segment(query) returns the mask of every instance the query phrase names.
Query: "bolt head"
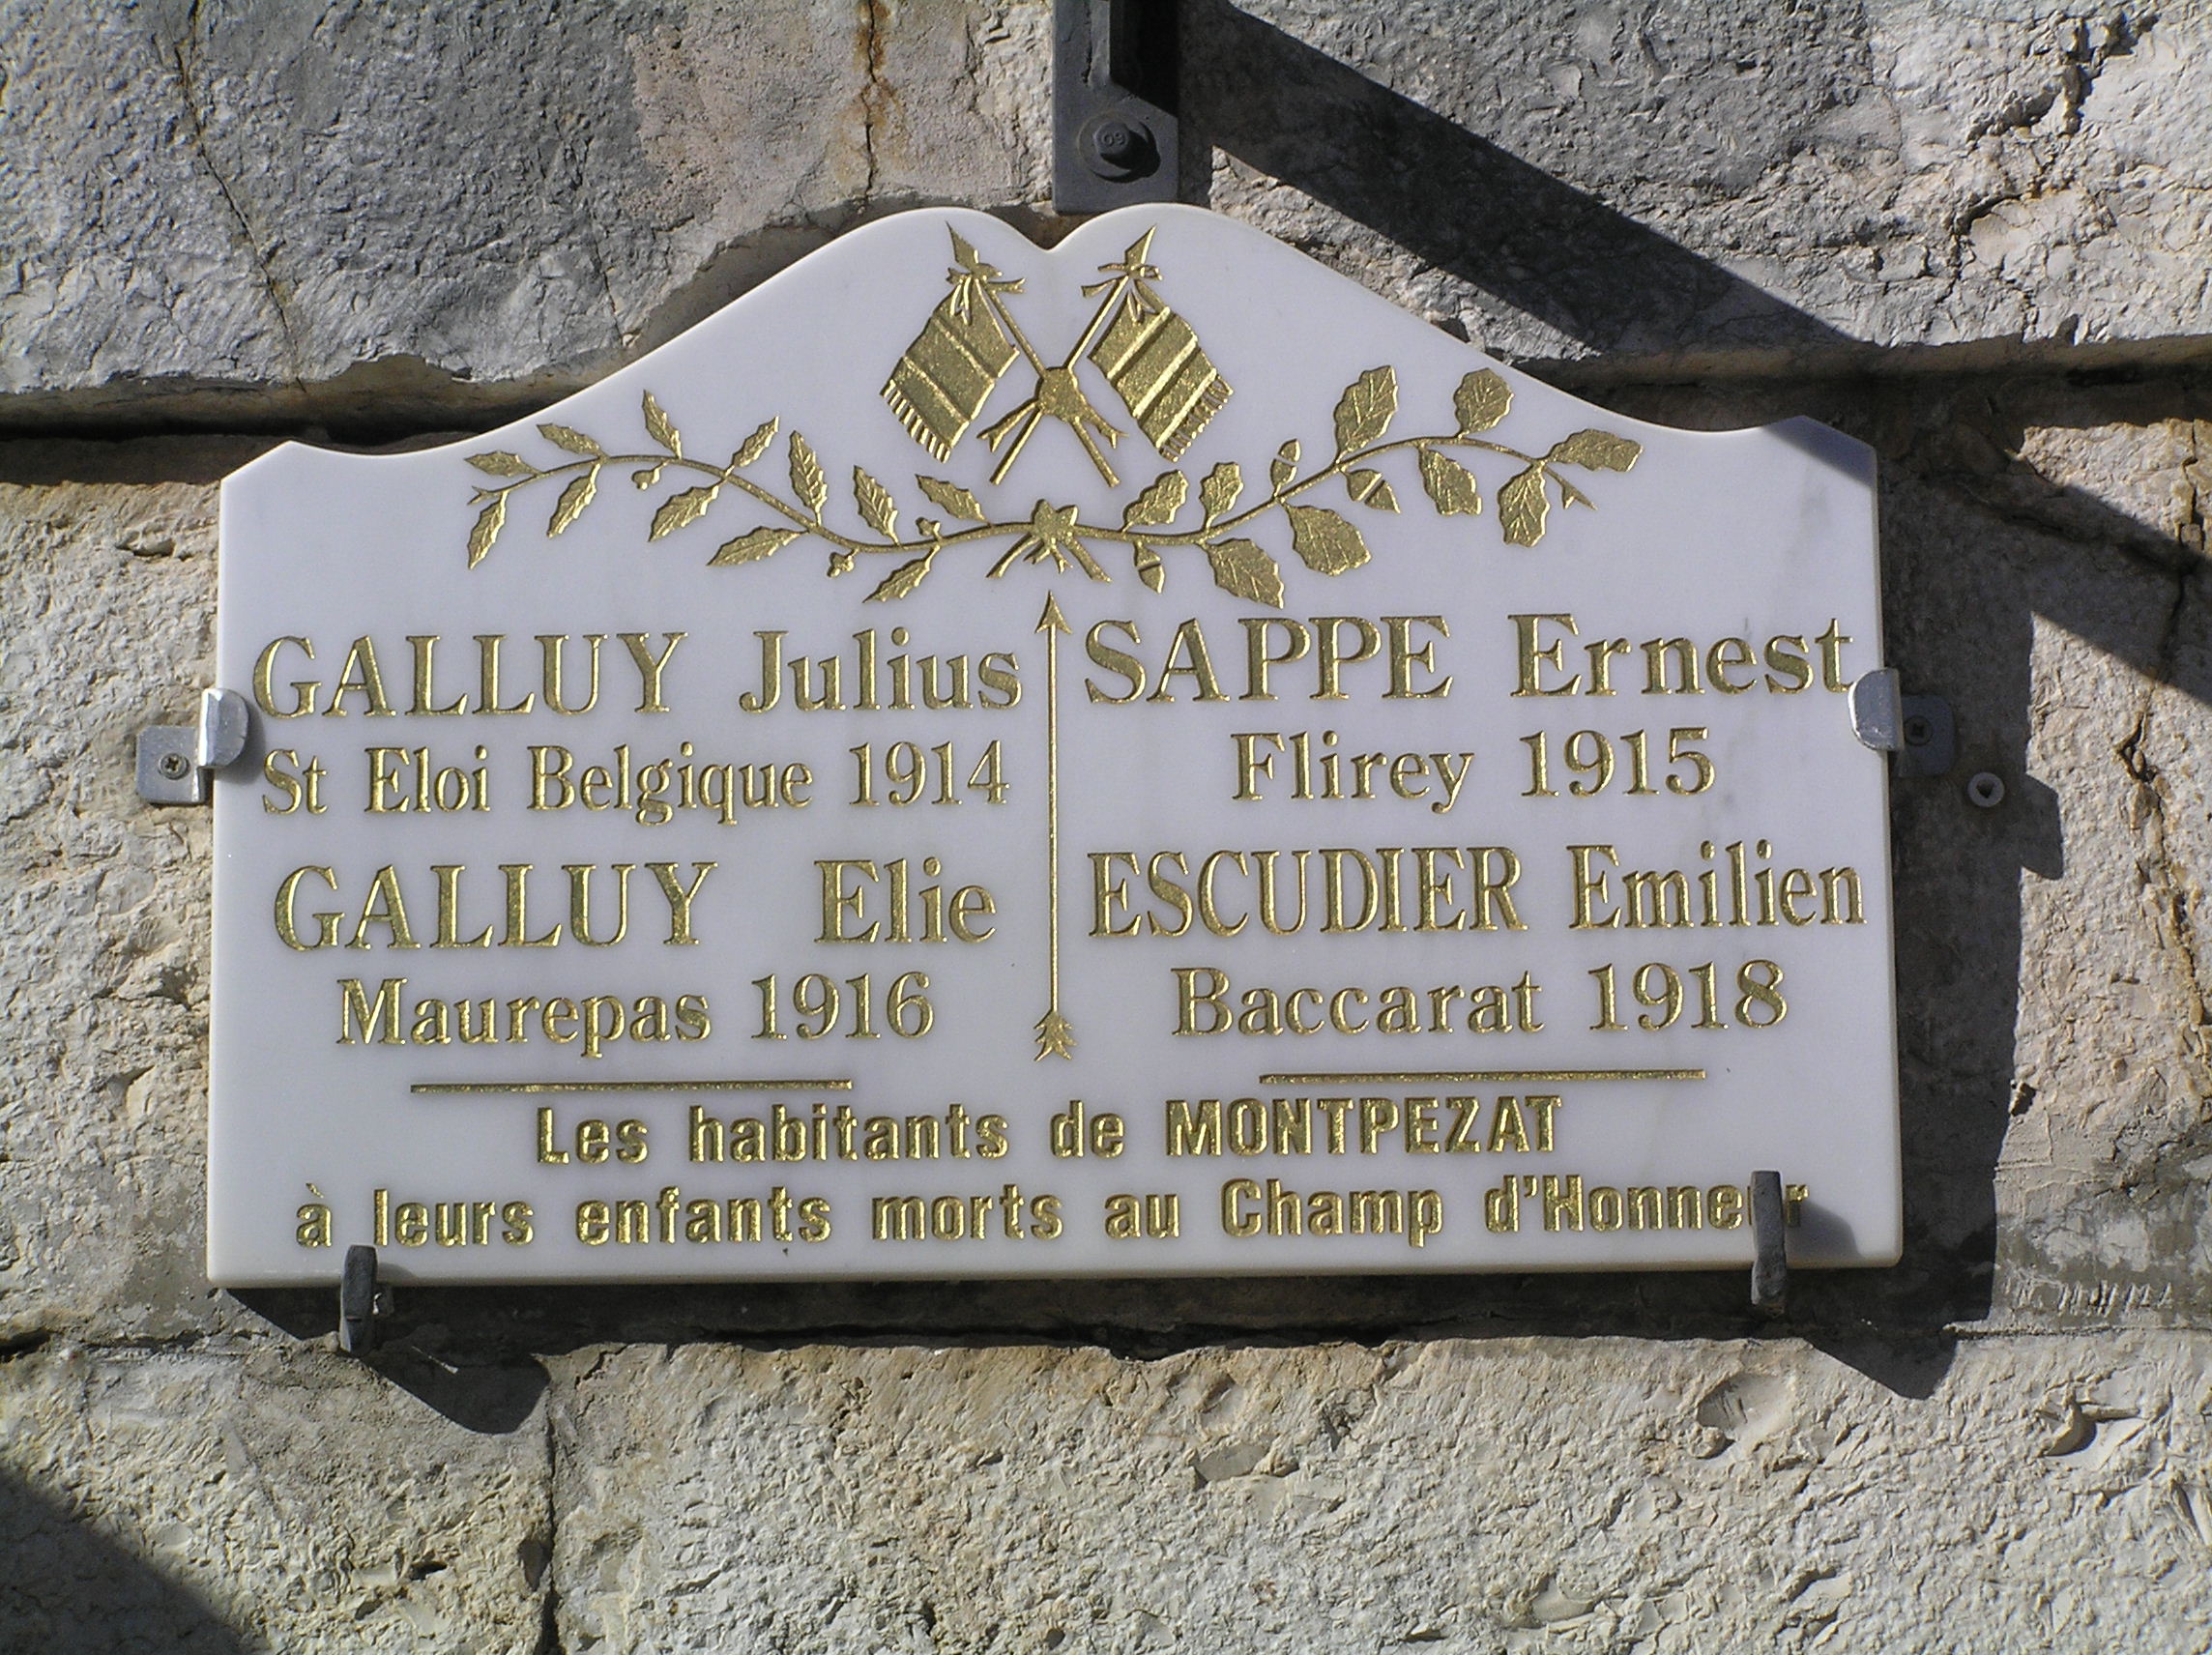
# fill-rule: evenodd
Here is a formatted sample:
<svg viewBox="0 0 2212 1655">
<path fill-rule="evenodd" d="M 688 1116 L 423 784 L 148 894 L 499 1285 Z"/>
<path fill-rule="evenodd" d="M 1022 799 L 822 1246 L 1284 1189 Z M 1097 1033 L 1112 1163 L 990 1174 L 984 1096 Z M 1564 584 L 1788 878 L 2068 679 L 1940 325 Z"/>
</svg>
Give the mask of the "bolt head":
<svg viewBox="0 0 2212 1655">
<path fill-rule="evenodd" d="M 1126 164 L 1138 151 L 1140 140 L 1134 130 L 1124 123 L 1118 121 L 1106 121 L 1093 131 L 1093 148 L 1100 159 L 1118 165 Z"/>
<path fill-rule="evenodd" d="M 1930 741 L 1933 732 L 1929 720 L 1923 716 L 1916 715 L 1904 720 L 1903 733 L 1907 743 L 1914 745 L 1925 745 Z"/>
<path fill-rule="evenodd" d="M 1159 156 L 1150 130 L 1141 122 L 1108 114 L 1091 121 L 1080 137 L 1081 154 L 1091 172 L 1100 177 L 1121 182 L 1148 175 L 1159 165 Z"/>
<path fill-rule="evenodd" d="M 182 754 L 169 753 L 161 756 L 158 764 L 159 771 L 165 777 L 172 780 L 183 778 L 189 767 L 187 760 Z"/>
</svg>

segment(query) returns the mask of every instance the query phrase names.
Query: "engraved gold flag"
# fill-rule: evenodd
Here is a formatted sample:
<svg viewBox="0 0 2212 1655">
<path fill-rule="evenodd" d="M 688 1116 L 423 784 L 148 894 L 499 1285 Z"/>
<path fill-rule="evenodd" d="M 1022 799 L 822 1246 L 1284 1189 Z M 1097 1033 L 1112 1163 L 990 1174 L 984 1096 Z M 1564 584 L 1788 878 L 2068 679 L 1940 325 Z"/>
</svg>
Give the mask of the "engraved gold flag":
<svg viewBox="0 0 2212 1655">
<path fill-rule="evenodd" d="M 1204 350 L 1193 328 L 1172 309 L 1147 303 L 1134 282 L 1120 297 L 1115 315 L 1090 353 L 1145 434 L 1170 462 L 1179 459 L 1231 394 L 1231 390 Z"/>
<path fill-rule="evenodd" d="M 962 264 L 951 292 L 933 309 L 921 332 L 899 360 L 881 394 L 913 438 L 942 462 L 978 414 L 1018 352 L 1002 324 L 995 297 L 996 290 L 1019 291 L 1019 281 L 1004 281 L 955 235 L 953 239 Z"/>
</svg>

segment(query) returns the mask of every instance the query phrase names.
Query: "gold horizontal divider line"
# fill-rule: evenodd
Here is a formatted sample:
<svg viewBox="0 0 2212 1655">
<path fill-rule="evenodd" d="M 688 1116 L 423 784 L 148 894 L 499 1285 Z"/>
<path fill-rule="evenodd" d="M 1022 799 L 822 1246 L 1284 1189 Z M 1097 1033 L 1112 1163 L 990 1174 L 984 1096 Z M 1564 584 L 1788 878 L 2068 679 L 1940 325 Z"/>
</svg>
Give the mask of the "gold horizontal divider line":
<svg viewBox="0 0 2212 1655">
<path fill-rule="evenodd" d="M 729 1078 L 694 1080 L 560 1081 L 458 1083 L 416 1083 L 410 1087 L 411 1093 L 440 1095 L 511 1093 L 534 1094 L 568 1093 L 684 1091 L 775 1091 L 852 1090 L 856 1083 L 851 1079 L 756 1079 Z"/>
<path fill-rule="evenodd" d="M 1569 1083 L 1576 1082 L 1704 1081 L 1708 1071 L 1700 1069 L 1551 1069 L 1329 1073 L 1266 1073 L 1257 1077 L 1263 1085 L 1322 1085 L 1364 1083 L 1405 1085 L 1435 1083 L 1488 1084 L 1528 1082 Z"/>
</svg>

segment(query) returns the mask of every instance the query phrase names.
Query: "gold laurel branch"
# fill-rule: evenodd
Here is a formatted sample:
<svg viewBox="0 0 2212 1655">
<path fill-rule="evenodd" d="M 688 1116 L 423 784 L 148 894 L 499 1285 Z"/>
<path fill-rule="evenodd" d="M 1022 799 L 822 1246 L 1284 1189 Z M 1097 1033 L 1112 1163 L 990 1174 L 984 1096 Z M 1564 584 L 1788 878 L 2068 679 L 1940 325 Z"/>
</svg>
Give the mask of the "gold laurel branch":
<svg viewBox="0 0 2212 1655">
<path fill-rule="evenodd" d="M 823 519 L 823 469 L 800 433 L 789 433 L 793 499 L 742 473 L 765 455 L 779 421 L 765 422 L 724 465 L 684 453 L 676 429 L 649 392 L 646 423 L 660 451 L 614 454 L 568 426 L 540 426 L 550 443 L 580 457 L 542 467 L 509 450 L 466 456 L 493 483 L 476 486 L 471 502 L 481 508 L 466 547 L 471 567 L 486 557 L 507 523 L 509 495 L 549 479 L 568 479 L 546 533 L 561 534 L 595 502 L 590 483 L 603 467 L 629 467 L 639 489 L 654 488 L 670 470 L 699 481 L 661 503 L 650 537 L 656 540 L 703 517 L 725 489 L 745 496 L 783 521 L 751 529 L 724 545 L 710 562 L 720 566 L 756 561 L 797 538 L 817 538 L 832 548 L 831 573 L 841 573 L 860 556 L 921 559 L 869 595 L 899 598 L 917 589 L 941 552 L 969 545 L 993 546 L 1001 553 L 988 573 L 1001 574 L 1020 554 L 1068 549 L 1095 581 L 1111 579 L 1083 550 L 1085 542 L 1128 545 L 1146 584 L 1157 591 L 1162 550 L 1194 549 L 1206 553 L 1216 580 L 1242 595 L 1280 606 L 1280 580 L 1244 566 L 1268 555 L 1237 532 L 1278 511 L 1290 522 L 1295 552 L 1319 573 L 1341 574 L 1369 561 L 1364 541 L 1348 518 L 1303 501 L 1317 487 L 1341 481 L 1351 500 L 1371 509 L 1396 511 L 1396 498 L 1373 467 L 1382 458 L 1413 450 L 1425 492 L 1440 515 L 1480 513 L 1483 490 L 1472 473 L 1443 452 L 1453 449 L 1516 461 L 1521 468 L 1496 490 L 1501 535 L 1508 544 L 1534 546 L 1546 532 L 1554 488 L 1563 508 L 1595 503 L 1557 469 L 1627 472 L 1642 452 L 1636 441 L 1594 428 L 1572 432 L 1539 454 L 1477 434 L 1498 424 L 1507 400 L 1500 377 L 1487 369 L 1466 376 L 1456 401 L 1461 418 L 1455 429 L 1382 440 L 1385 402 L 1395 405 L 1394 375 L 1385 367 L 1363 374 L 1338 408 L 1339 450 L 1328 463 L 1301 479 L 1296 474 L 1297 442 L 1286 442 L 1269 469 L 1270 490 L 1252 504 L 1235 510 L 1241 468 L 1224 464 L 1208 479 L 1200 525 L 1176 528 L 1188 488 L 1162 488 L 1180 472 L 1166 473 L 1131 500 L 1120 524 L 1083 522 L 1075 508 L 1037 502 L 1029 516 L 978 522 L 954 530 L 917 516 L 915 535 L 899 537 L 888 490 L 863 471 L 856 471 L 859 511 L 878 535 L 852 535 Z M 942 505 L 948 485 L 917 478 L 930 499 Z"/>
</svg>

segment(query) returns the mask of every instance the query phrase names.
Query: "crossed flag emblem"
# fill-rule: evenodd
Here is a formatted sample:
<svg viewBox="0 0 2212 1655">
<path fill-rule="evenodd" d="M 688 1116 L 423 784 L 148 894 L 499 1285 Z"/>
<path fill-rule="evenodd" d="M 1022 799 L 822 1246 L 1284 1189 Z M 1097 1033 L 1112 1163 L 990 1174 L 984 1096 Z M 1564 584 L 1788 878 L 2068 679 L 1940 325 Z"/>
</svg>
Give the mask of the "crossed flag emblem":
<svg viewBox="0 0 2212 1655">
<path fill-rule="evenodd" d="M 1006 302 L 1024 286 L 983 260 L 957 232 L 950 233 L 955 264 L 946 272 L 950 288 L 897 363 L 881 393 L 912 437 L 936 459 L 946 460 L 1018 361 L 1034 376 L 1030 395 L 979 435 L 998 459 L 990 480 L 1002 483 L 1040 424 L 1054 419 L 1068 426 L 1108 486 L 1120 486 L 1108 454 L 1124 433 L 1102 414 L 1078 377 L 1078 364 L 1087 360 L 1099 371 L 1144 436 L 1170 463 L 1179 459 L 1228 399 L 1232 390 L 1204 350 L 1193 328 L 1159 297 L 1160 269 L 1146 261 L 1154 231 L 1147 230 L 1117 262 L 1098 267 L 1104 279 L 1082 288 L 1083 296 L 1100 301 L 1079 338 L 1062 363 L 1049 363 L 1028 337 Z"/>
</svg>

